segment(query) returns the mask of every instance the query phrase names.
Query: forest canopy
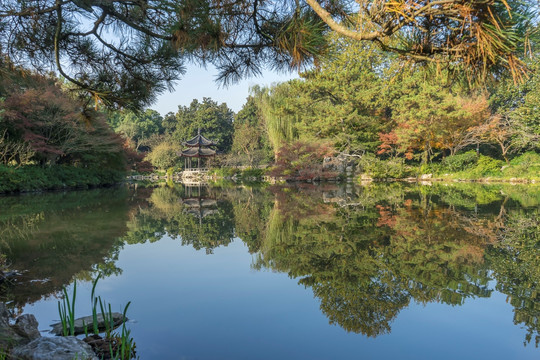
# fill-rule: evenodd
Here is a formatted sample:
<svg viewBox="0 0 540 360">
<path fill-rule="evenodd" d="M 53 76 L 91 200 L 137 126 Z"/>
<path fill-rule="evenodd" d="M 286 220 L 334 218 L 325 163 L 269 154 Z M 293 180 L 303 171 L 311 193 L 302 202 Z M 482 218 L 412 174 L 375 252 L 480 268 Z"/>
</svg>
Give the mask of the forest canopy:
<svg viewBox="0 0 540 360">
<path fill-rule="evenodd" d="M 397 54 L 406 61 L 434 63 L 439 67 L 454 71 L 465 70 L 470 79 L 483 79 L 490 74 L 509 71 L 518 79 L 526 69 L 522 57 L 530 52 L 538 17 L 536 1 L 478 0 L 399 1 L 381 0 L 357 1 L 347 0 L 318 2 L 314 0 L 299 1 L 229 0 L 224 1 L 204 0 L 165 1 L 83 0 L 7 0 L 0 3 L 0 52 L 8 56 L 17 64 L 43 72 L 54 71 L 64 77 L 86 96 L 90 94 L 94 100 L 115 107 L 144 108 L 182 76 L 187 62 L 215 65 L 219 72 L 218 80 L 225 84 L 247 76 L 260 74 L 262 68 L 281 70 L 296 68 L 302 69 L 321 60 L 328 51 L 327 33 L 330 29 L 354 40 L 373 42 L 384 51 Z"/>
</svg>

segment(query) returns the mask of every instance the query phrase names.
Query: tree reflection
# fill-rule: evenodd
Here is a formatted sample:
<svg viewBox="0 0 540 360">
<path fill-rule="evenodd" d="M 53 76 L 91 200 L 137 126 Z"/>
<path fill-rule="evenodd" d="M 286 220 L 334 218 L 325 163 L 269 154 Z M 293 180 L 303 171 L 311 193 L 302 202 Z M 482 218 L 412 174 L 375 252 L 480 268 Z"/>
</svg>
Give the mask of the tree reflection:
<svg viewBox="0 0 540 360">
<path fill-rule="evenodd" d="M 10 300 L 13 307 L 21 308 L 26 304 L 57 293 L 75 278 L 89 280 L 95 271 L 100 271 L 106 276 L 122 273 L 115 263 L 123 243 L 119 239 L 125 232 L 130 207 L 140 201 L 140 198 L 131 199 L 127 188 L 119 188 L 34 195 L 25 195 L 10 197 L 0 197 L 0 206 L 3 212 L 0 216 L 1 252 L 6 256 L 10 269 L 21 272 L 14 282 L 5 282 L 0 294 L 3 300 Z"/>
<path fill-rule="evenodd" d="M 212 253 L 213 249 L 222 246 L 227 246 L 234 238 L 234 217 L 231 202 L 218 200 L 213 192 L 208 188 L 197 189 L 196 194 L 188 188 L 177 186 L 163 186 L 154 189 L 146 207 L 140 209 L 133 215 L 128 224 L 129 229 L 125 237 L 126 243 L 133 244 L 158 241 L 166 235 L 174 239 L 180 239 L 182 245 L 189 245 L 198 250 L 203 249 L 208 253 Z"/>
<path fill-rule="evenodd" d="M 530 212 L 517 211 L 509 214 L 506 228 L 501 236 L 499 245 L 489 248 L 486 257 L 497 281 L 496 290 L 508 295 L 507 301 L 514 307 L 514 321 L 516 325 L 523 324 L 527 330 L 525 342 L 529 343 L 533 338 L 537 347 L 540 341 L 540 211 L 536 209 Z"/>
<path fill-rule="evenodd" d="M 469 192 L 469 188 L 440 186 L 426 187 L 379 184 L 361 188 L 353 194 L 322 196 L 304 189 L 274 188 L 275 204 L 269 216 L 260 255 L 255 265 L 256 268 L 266 267 L 287 273 L 306 287 L 310 287 L 321 302 L 321 309 L 332 323 L 338 324 L 349 331 L 375 336 L 391 331 L 391 321 L 412 301 L 423 303 L 437 302 L 453 305 L 462 305 L 467 298 L 490 297 L 494 289 L 490 287 L 490 280 L 497 279 L 496 289 L 509 295 L 510 302 L 515 308 L 514 322 L 526 324 L 528 331 L 526 342 L 535 337 L 538 342 L 538 314 L 534 309 L 540 307 L 537 295 L 539 250 L 537 217 L 522 209 L 523 192 L 502 186 L 488 187 L 476 186 L 475 191 Z M 525 197 L 528 205 L 532 207 L 534 195 Z"/>
<path fill-rule="evenodd" d="M 204 187 L 190 188 L 171 184 L 148 189 L 142 187 L 0 199 L 0 246 L 15 270 L 27 270 L 24 283 L 4 289 L 3 297 L 14 301 L 15 306 L 21 306 L 57 292 L 73 278 L 90 279 L 97 270 L 109 275 L 122 272 L 115 264 L 120 250 L 127 245 L 157 242 L 165 237 L 175 239 L 179 244 L 212 253 L 216 248 L 230 244 L 236 236 L 243 241 L 254 256 L 253 269 L 266 268 L 285 273 L 313 291 L 330 323 L 338 325 L 348 331 L 374 337 L 390 332 L 392 323 L 401 311 L 412 303 L 428 304 L 434 302 L 458 306 L 472 298 L 489 297 L 496 290 L 508 296 L 508 302 L 514 307 L 514 323 L 526 327 L 525 343 L 540 341 L 540 192 L 539 187 L 498 185 L 483 186 L 467 184 L 423 186 L 379 183 L 361 187 L 324 185 L 278 186 L 253 188 L 236 185 L 219 188 Z"/>
</svg>

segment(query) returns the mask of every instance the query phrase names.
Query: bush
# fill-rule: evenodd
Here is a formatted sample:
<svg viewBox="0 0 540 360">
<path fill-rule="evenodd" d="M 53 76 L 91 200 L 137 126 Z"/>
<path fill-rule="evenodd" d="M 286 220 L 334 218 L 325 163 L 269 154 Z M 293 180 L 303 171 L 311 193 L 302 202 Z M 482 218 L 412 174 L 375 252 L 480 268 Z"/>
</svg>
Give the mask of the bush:
<svg viewBox="0 0 540 360">
<path fill-rule="evenodd" d="M 414 175 L 413 168 L 405 164 L 405 158 L 392 158 L 388 160 L 382 160 L 371 154 L 366 154 L 359 160 L 359 166 L 362 171 L 374 178 L 381 179 L 391 178 L 396 179 L 409 177 Z"/>
<path fill-rule="evenodd" d="M 469 151 L 462 154 L 455 155 L 444 158 L 441 162 L 440 170 L 452 173 L 464 171 L 472 167 L 477 163 L 478 157 L 476 151 Z"/>
<path fill-rule="evenodd" d="M 510 177 L 527 178 L 538 178 L 540 175 L 540 154 L 533 152 L 527 152 L 511 160 L 509 166 L 504 168 L 503 172 L 504 176 Z"/>
<path fill-rule="evenodd" d="M 21 192 L 40 190 L 49 190 L 69 188 L 84 188 L 105 185 L 110 185 L 121 182 L 125 173 L 115 170 L 91 168 L 79 168 L 71 166 L 61 165 L 55 165 L 48 167 L 31 166 L 19 167 L 0 166 L 0 193 Z"/>
<path fill-rule="evenodd" d="M 178 155 L 179 148 L 175 145 L 164 142 L 158 145 L 146 156 L 146 160 L 150 161 L 153 166 L 161 170 L 169 168 L 175 166 L 179 162 L 180 158 Z"/>
<path fill-rule="evenodd" d="M 265 175 L 265 170 L 256 168 L 247 168 L 242 171 L 240 175 L 242 179 L 243 178 L 249 178 L 251 177 L 260 178 Z"/>
<path fill-rule="evenodd" d="M 221 167 L 223 168 L 220 168 L 213 170 L 211 174 L 217 177 L 232 177 L 235 175 L 240 173 L 240 170 L 235 168 L 225 167 Z"/>
<path fill-rule="evenodd" d="M 521 165 L 529 167 L 534 166 L 540 166 L 540 154 L 531 151 L 523 154 L 515 158 L 510 161 L 510 165 Z"/>
<path fill-rule="evenodd" d="M 480 155 L 477 162 L 476 166 L 470 170 L 469 174 L 475 177 L 490 176 L 496 176 L 501 174 L 501 168 L 505 163 L 501 160 L 497 160 L 487 156 Z"/>
</svg>

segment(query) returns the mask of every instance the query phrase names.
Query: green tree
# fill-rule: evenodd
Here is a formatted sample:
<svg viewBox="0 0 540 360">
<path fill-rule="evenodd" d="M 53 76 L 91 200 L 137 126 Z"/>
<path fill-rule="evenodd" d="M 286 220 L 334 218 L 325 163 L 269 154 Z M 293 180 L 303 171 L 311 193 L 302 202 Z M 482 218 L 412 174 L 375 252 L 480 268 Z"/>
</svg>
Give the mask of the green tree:
<svg viewBox="0 0 540 360">
<path fill-rule="evenodd" d="M 393 87 L 392 104 L 392 118 L 395 123 L 394 131 L 401 151 L 406 153 L 410 159 L 415 150 L 420 150 L 422 154 L 421 159 L 423 163 L 429 162 L 433 157 L 435 149 L 449 149 L 451 156 L 461 149 L 477 141 L 474 133 L 470 130 L 489 118 L 488 104 L 483 96 L 468 93 L 458 86 L 451 87 L 450 85 L 435 79 L 428 80 L 429 72 L 419 71 L 413 73 L 405 73 Z"/>
<path fill-rule="evenodd" d="M 175 132 L 172 134 L 172 138 L 179 144 L 190 139 L 197 134 L 199 128 L 202 134 L 209 139 L 217 142 L 217 149 L 222 152 L 228 152 L 231 148 L 234 129 L 233 125 L 234 113 L 225 103 L 220 104 L 209 98 L 203 98 L 202 103 L 194 99 L 189 106 L 179 106 L 178 111 L 176 114 L 177 123 Z"/>
<path fill-rule="evenodd" d="M 263 117 L 266 130 L 270 143 L 274 152 L 274 158 L 277 159 L 277 155 L 280 148 L 284 145 L 298 139 L 299 135 L 296 127 L 296 123 L 301 113 L 295 104 L 294 93 L 290 82 L 286 82 L 266 89 L 262 89 L 259 106 Z"/>
<path fill-rule="evenodd" d="M 176 130 L 177 122 L 176 117 L 174 112 L 168 112 L 163 118 L 162 122 L 162 126 L 164 134 L 170 135 L 171 134 Z"/>
<path fill-rule="evenodd" d="M 163 119 L 157 111 L 150 109 L 148 109 L 143 112 L 139 113 L 128 111 L 123 114 L 122 115 L 116 126 L 115 131 L 122 134 L 132 142 L 134 148 L 138 151 L 144 149 L 148 150 L 149 141 L 153 135 L 158 135 L 163 133 L 162 123 Z"/>
<path fill-rule="evenodd" d="M 435 3 L 426 1 L 416 2 L 397 2 L 388 0 L 364 1 L 343 0 L 326 3 L 311 0 L 292 2 L 284 1 L 276 2 L 252 0 L 218 2 L 206 0 L 184 1 L 149 0 L 144 2 L 67 0 L 4 0 L 0 6 L 0 48 L 12 57 L 41 71 L 55 70 L 75 86 L 91 94 L 96 102 L 104 102 L 108 105 L 141 108 L 149 104 L 183 74 L 185 60 L 202 64 L 213 63 L 220 71 L 219 79 L 226 82 L 259 73 L 264 66 L 275 69 L 301 68 L 319 60 L 329 45 L 324 37 L 329 28 L 354 40 L 376 43 L 382 49 L 419 62 L 431 62 L 454 69 L 469 70 L 474 74 L 485 75 L 506 67 L 519 77 L 523 66 L 519 58 L 527 46 L 531 27 L 535 25 L 537 3 L 533 1 L 503 0 Z"/>
<path fill-rule="evenodd" d="M 153 148 L 148 154 L 145 159 L 149 161 L 155 167 L 162 170 L 167 169 L 174 166 L 178 164 L 180 158 L 178 154 L 181 148 L 176 144 L 172 144 L 166 141 L 164 141 Z"/>
<path fill-rule="evenodd" d="M 234 121 L 234 133 L 231 151 L 233 155 L 231 158 L 234 158 L 236 162 L 246 163 L 252 166 L 260 163 L 269 161 L 271 158 L 271 151 L 268 138 L 265 131 L 264 124 L 256 99 L 253 95 L 250 95 L 242 108 L 236 115 Z M 243 162 L 242 156 L 246 159 Z"/>
<path fill-rule="evenodd" d="M 510 79 L 506 78 L 499 82 L 494 89 L 490 99 L 492 111 L 495 115 L 486 125 L 483 129 L 485 134 L 491 141 L 496 143 L 500 148 L 504 158 L 508 160 L 507 154 L 532 147 L 538 149 L 540 141 L 540 117 L 539 113 L 540 93 L 540 62 L 537 55 L 530 62 L 530 67 L 533 71 L 527 81 L 520 84 L 516 84 Z"/>
<path fill-rule="evenodd" d="M 301 117 L 296 127 L 302 138 L 326 139 L 334 143 L 339 152 L 354 153 L 361 153 L 365 151 L 373 151 L 379 143 L 377 135 L 388 122 L 388 83 L 393 67 L 397 66 L 395 57 L 389 57 L 373 45 L 356 42 L 336 36 L 330 36 L 332 48 L 329 58 L 322 61 L 316 69 L 301 74 L 303 81 L 298 81 L 291 84 L 297 96 L 298 102 L 296 106 Z"/>
</svg>

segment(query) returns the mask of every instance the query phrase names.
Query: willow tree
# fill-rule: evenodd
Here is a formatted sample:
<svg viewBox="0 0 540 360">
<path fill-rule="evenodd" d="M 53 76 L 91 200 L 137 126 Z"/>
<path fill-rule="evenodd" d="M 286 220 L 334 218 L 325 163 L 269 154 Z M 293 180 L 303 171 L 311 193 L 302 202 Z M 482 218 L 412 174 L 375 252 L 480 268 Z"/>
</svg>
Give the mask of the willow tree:
<svg viewBox="0 0 540 360">
<path fill-rule="evenodd" d="M 399 0 L 342 0 L 319 2 L 315 0 L 218 0 L 133 0 L 5 0 L 0 3 L 0 51 L 13 59 L 17 64 L 29 66 L 43 72 L 55 70 L 78 89 L 109 105 L 141 107 L 149 103 L 183 74 L 186 60 L 201 64 L 214 64 L 220 72 L 218 79 L 226 84 L 246 76 L 260 74 L 262 68 L 279 69 L 303 68 L 319 60 L 328 46 L 324 36 L 330 29 L 355 40 L 373 42 L 386 51 L 394 52 L 406 59 L 466 70 L 481 77 L 506 68 L 519 78 L 524 66 L 519 57 L 529 48 L 530 28 L 536 25 L 538 4 L 533 0 Z"/>
<path fill-rule="evenodd" d="M 280 148 L 285 144 L 298 139 L 299 135 L 296 127 L 301 111 L 297 108 L 292 87 L 291 82 L 287 82 L 262 90 L 262 94 L 260 97 L 260 108 L 268 137 L 276 158 Z"/>
</svg>

